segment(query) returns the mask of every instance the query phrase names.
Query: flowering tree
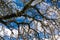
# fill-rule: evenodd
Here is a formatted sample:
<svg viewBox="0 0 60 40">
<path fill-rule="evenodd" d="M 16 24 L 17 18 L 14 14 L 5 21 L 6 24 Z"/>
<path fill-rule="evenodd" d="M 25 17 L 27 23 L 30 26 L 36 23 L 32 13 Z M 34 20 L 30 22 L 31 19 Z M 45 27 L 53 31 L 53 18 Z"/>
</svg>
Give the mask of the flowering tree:
<svg viewBox="0 0 60 40">
<path fill-rule="evenodd" d="M 60 40 L 60 3 L 59 5 L 60 1 L 58 0 L 0 0 L 0 40 Z"/>
</svg>

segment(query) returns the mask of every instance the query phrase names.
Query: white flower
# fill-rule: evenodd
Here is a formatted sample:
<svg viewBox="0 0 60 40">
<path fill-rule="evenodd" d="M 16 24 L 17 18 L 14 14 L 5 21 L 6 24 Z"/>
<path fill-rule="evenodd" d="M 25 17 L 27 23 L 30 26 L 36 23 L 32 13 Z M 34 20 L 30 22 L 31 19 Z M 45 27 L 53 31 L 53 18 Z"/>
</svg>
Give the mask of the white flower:
<svg viewBox="0 0 60 40">
<path fill-rule="evenodd" d="M 2 26 L 0 24 L 0 32 L 2 30 Z"/>
<path fill-rule="evenodd" d="M 59 40 L 60 40 L 60 36 L 56 39 Z"/>
<path fill-rule="evenodd" d="M 11 34 L 11 31 L 7 28 L 4 29 L 4 34 L 8 36 L 12 35 Z"/>
<path fill-rule="evenodd" d="M 58 39 L 58 35 L 55 35 L 55 38 Z"/>
<path fill-rule="evenodd" d="M 12 30 L 13 34 L 12 36 L 14 37 L 18 37 L 18 30 L 14 29 Z"/>
<path fill-rule="evenodd" d="M 0 36 L 4 37 L 2 36 L 4 36 L 4 32 L 2 31 L 0 31 Z"/>
<path fill-rule="evenodd" d="M 41 32 L 39 31 L 43 32 L 44 31 L 42 27 L 41 28 L 41 24 L 42 23 L 38 22 L 37 27 L 38 32 Z"/>
<path fill-rule="evenodd" d="M 48 21 L 46 20 L 45 20 L 42 22 L 46 25 L 48 25 Z"/>
<path fill-rule="evenodd" d="M 33 6 L 42 1 L 43 0 L 37 0 L 33 1 L 31 5 Z"/>
</svg>

